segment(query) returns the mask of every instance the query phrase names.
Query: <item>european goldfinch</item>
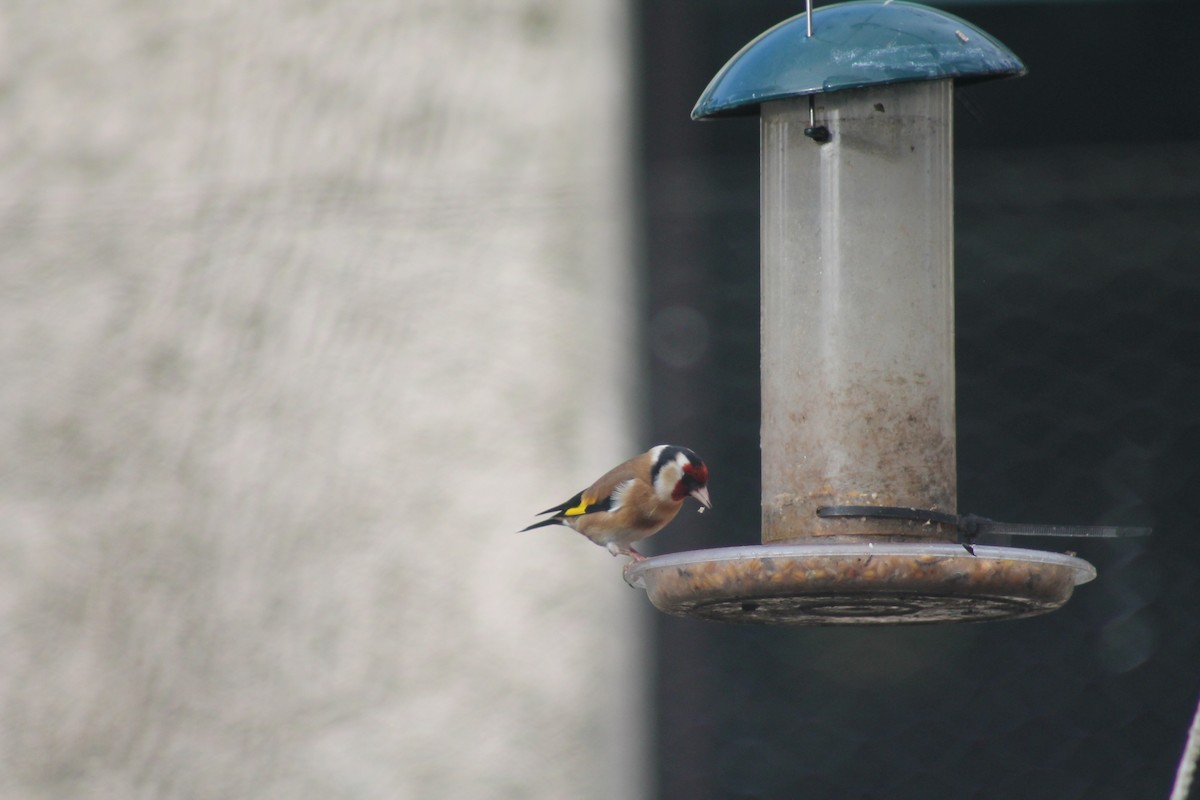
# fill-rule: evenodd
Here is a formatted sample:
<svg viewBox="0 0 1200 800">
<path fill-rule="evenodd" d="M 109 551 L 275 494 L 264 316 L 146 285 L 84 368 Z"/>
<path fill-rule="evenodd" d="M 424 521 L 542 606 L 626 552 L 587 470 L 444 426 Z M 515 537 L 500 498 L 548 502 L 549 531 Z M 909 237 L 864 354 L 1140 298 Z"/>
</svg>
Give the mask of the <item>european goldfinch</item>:
<svg viewBox="0 0 1200 800">
<path fill-rule="evenodd" d="M 686 496 L 695 497 L 704 507 L 712 508 L 707 487 L 708 469 L 702 460 L 688 448 L 669 445 L 658 445 L 610 470 L 590 486 L 563 503 L 539 513 L 554 516 L 529 526 L 524 531 L 555 524 L 564 525 L 582 534 L 596 544 L 605 547 L 613 556 L 628 555 L 636 562 L 645 558 L 631 545 L 658 532 L 676 516 Z"/>
</svg>

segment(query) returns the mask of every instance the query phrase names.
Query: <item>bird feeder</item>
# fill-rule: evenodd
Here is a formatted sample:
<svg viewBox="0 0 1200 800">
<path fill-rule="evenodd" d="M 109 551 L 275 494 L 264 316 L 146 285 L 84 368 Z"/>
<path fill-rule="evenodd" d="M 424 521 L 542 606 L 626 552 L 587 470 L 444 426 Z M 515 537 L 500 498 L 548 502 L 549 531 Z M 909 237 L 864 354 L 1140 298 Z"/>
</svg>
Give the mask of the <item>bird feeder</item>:
<svg viewBox="0 0 1200 800">
<path fill-rule="evenodd" d="M 750 42 L 716 74 L 691 113 L 694 119 L 759 114 L 761 122 L 761 389 L 762 545 L 682 552 L 630 564 L 626 580 L 646 590 L 653 604 L 664 612 L 730 621 L 793 624 L 905 623 L 1012 618 L 1052 611 L 1068 601 L 1075 586 L 1095 578 L 1093 566 L 1073 555 L 973 543 L 980 534 L 1116 535 L 1117 528 L 1009 525 L 957 514 L 954 356 L 952 99 L 956 84 L 1024 74 L 1023 62 L 997 40 L 958 17 L 912 3 L 869 0 L 827 6 L 786 20 Z"/>
</svg>

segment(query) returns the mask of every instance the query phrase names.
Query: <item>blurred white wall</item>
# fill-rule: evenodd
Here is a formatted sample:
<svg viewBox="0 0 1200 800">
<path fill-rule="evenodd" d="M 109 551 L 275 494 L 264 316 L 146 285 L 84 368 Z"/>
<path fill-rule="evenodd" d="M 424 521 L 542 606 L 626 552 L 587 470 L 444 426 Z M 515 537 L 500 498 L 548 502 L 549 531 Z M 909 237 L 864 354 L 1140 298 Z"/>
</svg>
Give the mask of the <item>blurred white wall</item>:
<svg viewBox="0 0 1200 800">
<path fill-rule="evenodd" d="M 628 798 L 642 789 L 638 619 L 646 599 L 621 582 L 621 563 L 567 530 L 514 532 L 645 443 L 632 441 L 633 372 L 627 214 L 628 28 L 621 0 L 509 0 L 75 2 L 26 1 L 0 7 L 0 798 Z"/>
</svg>

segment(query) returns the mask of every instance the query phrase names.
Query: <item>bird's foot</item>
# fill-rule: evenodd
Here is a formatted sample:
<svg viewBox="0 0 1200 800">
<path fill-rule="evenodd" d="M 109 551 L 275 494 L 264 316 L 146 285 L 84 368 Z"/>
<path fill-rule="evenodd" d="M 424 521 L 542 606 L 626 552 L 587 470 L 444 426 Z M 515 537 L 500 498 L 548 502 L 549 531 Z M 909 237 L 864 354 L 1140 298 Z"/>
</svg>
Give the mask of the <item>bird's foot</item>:
<svg viewBox="0 0 1200 800">
<path fill-rule="evenodd" d="M 634 588 L 639 588 L 631 579 L 630 574 L 631 568 L 638 562 L 646 560 L 646 557 L 631 548 L 623 555 L 627 555 L 631 558 L 623 567 L 623 578 L 628 585 Z"/>
</svg>

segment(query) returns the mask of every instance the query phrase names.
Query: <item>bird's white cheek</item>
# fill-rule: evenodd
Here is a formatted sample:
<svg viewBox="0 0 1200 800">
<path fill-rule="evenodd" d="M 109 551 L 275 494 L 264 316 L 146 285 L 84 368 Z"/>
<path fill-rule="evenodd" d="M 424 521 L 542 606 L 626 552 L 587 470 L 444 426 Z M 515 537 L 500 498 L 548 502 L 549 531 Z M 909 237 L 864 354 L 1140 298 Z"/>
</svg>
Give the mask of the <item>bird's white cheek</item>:
<svg viewBox="0 0 1200 800">
<path fill-rule="evenodd" d="M 656 479 L 654 487 L 656 495 L 661 502 L 672 498 L 672 495 L 679 478 L 665 467 L 659 474 Z"/>
</svg>

